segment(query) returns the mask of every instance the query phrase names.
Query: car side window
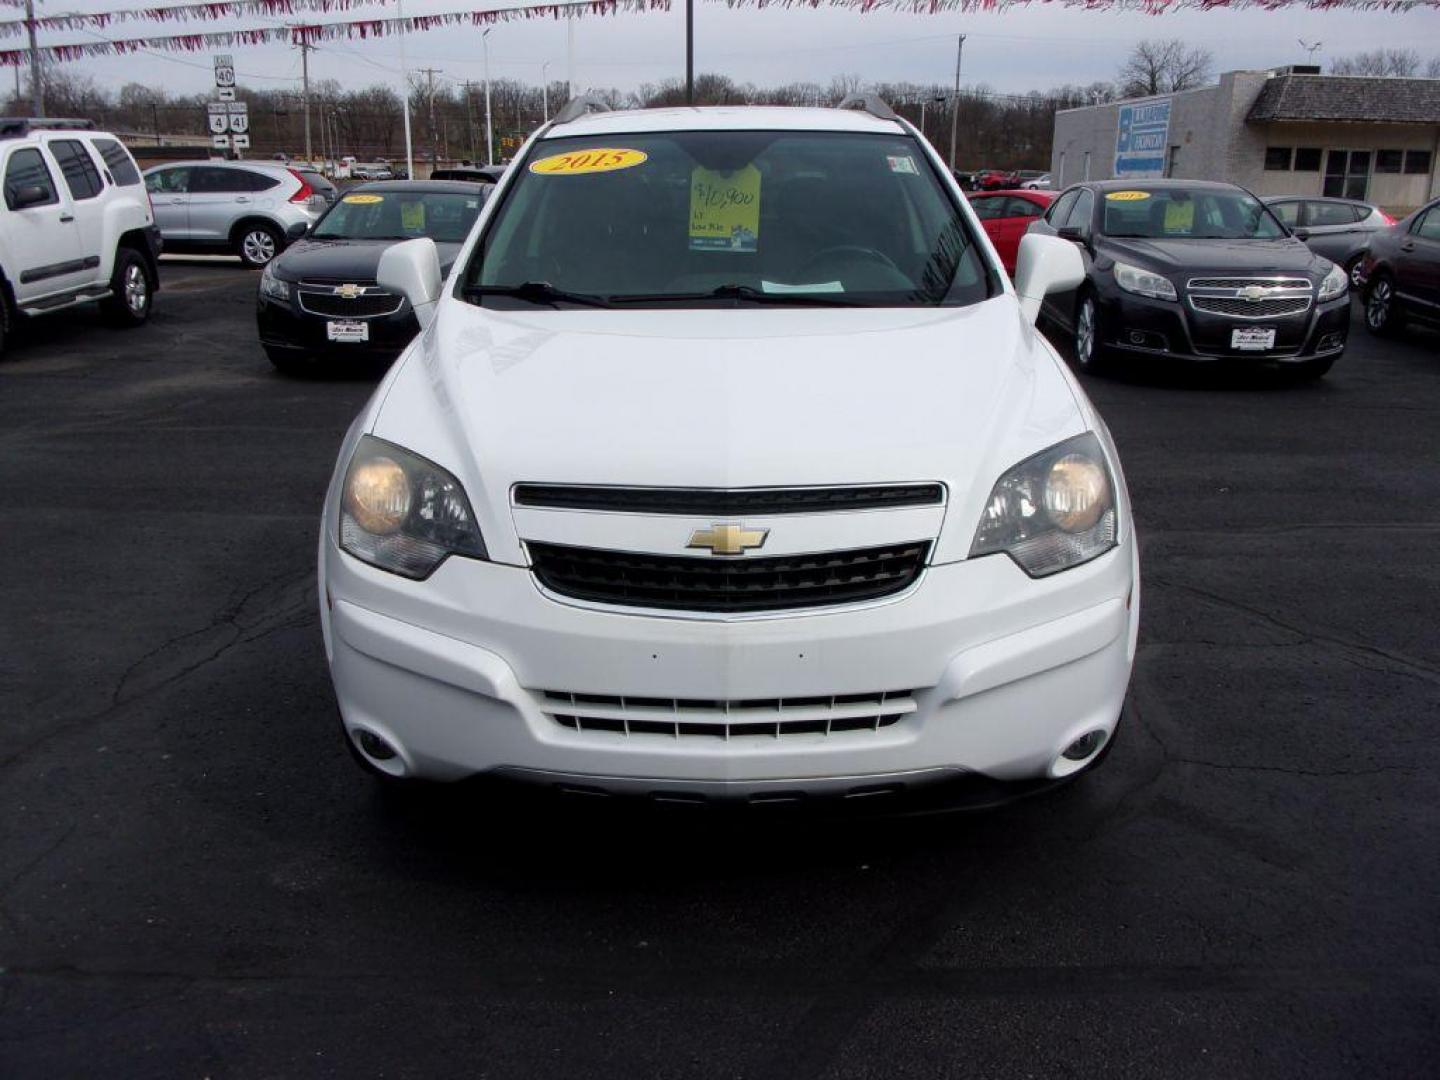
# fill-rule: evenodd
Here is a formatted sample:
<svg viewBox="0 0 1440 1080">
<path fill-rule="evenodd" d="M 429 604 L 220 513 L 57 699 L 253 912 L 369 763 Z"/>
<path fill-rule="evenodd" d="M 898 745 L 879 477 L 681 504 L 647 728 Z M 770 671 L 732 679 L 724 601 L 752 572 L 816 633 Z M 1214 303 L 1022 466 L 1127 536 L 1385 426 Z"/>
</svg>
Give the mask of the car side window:
<svg viewBox="0 0 1440 1080">
<path fill-rule="evenodd" d="M 279 181 L 277 178 L 264 174 L 247 170 L 234 170 L 235 174 L 236 190 L 255 192 L 265 191 L 278 185 Z"/>
<path fill-rule="evenodd" d="M 1272 212 L 1283 224 L 1292 229 L 1298 226 L 1300 203 L 1293 201 L 1273 203 L 1268 205 Z"/>
<path fill-rule="evenodd" d="M 972 198 L 971 203 L 977 217 L 982 220 L 990 220 L 1004 216 L 1005 198 L 985 197 L 983 198 Z"/>
<path fill-rule="evenodd" d="M 179 194 L 188 193 L 191 169 L 183 167 L 158 170 L 145 176 L 145 184 L 148 191 L 154 193 L 170 193 Z"/>
<path fill-rule="evenodd" d="M 1026 218 L 1039 216 L 1041 212 L 1041 207 L 1027 199 L 1019 197 L 1008 197 L 1004 216 Z"/>
<path fill-rule="evenodd" d="M 139 184 L 141 179 L 139 172 L 126 149 L 118 141 L 111 139 L 95 139 L 93 144 L 100 154 L 116 184 L 120 186 L 129 186 Z"/>
<path fill-rule="evenodd" d="M 1063 227 L 1078 228 L 1088 234 L 1092 228 L 1092 221 L 1094 210 L 1094 194 L 1088 189 L 1082 189 L 1076 201 L 1070 211 L 1066 216 Z"/>
<path fill-rule="evenodd" d="M 1418 236 L 1424 239 L 1435 241 L 1440 241 L 1440 209 L 1433 207 L 1418 219 L 1413 231 Z"/>
<path fill-rule="evenodd" d="M 1080 189 L 1073 189 L 1061 195 L 1051 206 L 1046 216 L 1046 221 L 1057 229 L 1063 224 L 1071 208 L 1079 197 Z"/>
<path fill-rule="evenodd" d="M 77 140 L 53 140 L 48 145 L 60 167 L 67 186 L 73 198 L 77 200 L 85 200 L 95 197 L 103 191 L 104 183 L 87 149 Z"/>
<path fill-rule="evenodd" d="M 38 186 L 46 191 L 48 197 L 42 201 L 31 203 L 27 208 L 53 204 L 58 201 L 53 179 L 41 154 L 34 148 L 23 148 L 15 151 L 7 161 L 4 178 L 4 188 L 7 207 L 13 210 L 16 206 L 16 195 L 20 188 Z"/>
<path fill-rule="evenodd" d="M 1306 204 L 1306 224 L 1315 227 L 1336 226 L 1353 224 L 1356 219 L 1353 208 L 1348 204 L 1311 201 Z"/>
</svg>

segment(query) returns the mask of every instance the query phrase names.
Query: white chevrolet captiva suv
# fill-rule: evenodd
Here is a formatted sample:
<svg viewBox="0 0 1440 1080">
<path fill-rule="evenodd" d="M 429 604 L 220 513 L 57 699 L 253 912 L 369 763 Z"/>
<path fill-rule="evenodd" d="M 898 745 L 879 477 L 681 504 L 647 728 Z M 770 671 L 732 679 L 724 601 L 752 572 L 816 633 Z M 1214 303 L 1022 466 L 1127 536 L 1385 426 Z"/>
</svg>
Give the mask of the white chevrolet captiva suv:
<svg viewBox="0 0 1440 1080">
<path fill-rule="evenodd" d="M 835 109 L 731 108 L 606 112 L 576 101 L 528 141 L 484 209 L 446 281 L 430 240 L 396 244 L 379 263 L 379 287 L 407 297 L 423 326 L 345 436 L 323 513 L 318 575 L 325 645 L 349 748 L 371 772 L 393 779 L 449 780 L 486 773 L 588 792 L 759 801 L 893 792 L 951 779 L 1019 792 L 1057 781 L 1096 763 L 1116 730 L 1135 652 L 1139 605 L 1137 549 L 1126 488 L 1109 432 L 1053 348 L 1033 328 L 1042 296 L 1082 281 L 1081 256 L 1067 240 L 1025 237 L 1013 286 L 949 172 L 925 139 L 879 100 L 859 97 Z"/>
<path fill-rule="evenodd" d="M 4 208 L 0 218 L 0 348 L 15 319 L 58 312 L 81 303 L 98 301 L 108 320 L 119 326 L 137 326 L 147 321 L 158 282 L 157 260 L 161 243 L 139 170 L 118 136 L 94 130 L 91 121 L 0 119 L 0 177 L 3 181 Z"/>
</svg>

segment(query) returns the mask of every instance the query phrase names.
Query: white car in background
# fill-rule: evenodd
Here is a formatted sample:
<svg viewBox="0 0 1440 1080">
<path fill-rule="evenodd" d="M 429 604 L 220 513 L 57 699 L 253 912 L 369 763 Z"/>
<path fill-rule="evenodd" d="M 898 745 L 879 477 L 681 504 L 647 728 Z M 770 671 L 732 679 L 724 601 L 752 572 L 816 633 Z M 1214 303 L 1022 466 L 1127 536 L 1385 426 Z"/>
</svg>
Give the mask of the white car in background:
<svg viewBox="0 0 1440 1080">
<path fill-rule="evenodd" d="M 861 110 L 725 108 L 593 113 L 577 101 L 529 142 L 488 203 L 445 283 L 430 240 L 392 246 L 378 264 L 380 287 L 408 299 L 424 327 L 347 433 L 325 503 L 319 551 L 319 591 L 326 649 L 349 747 L 380 777 L 446 780 L 491 773 L 594 792 L 758 800 L 889 792 L 950 778 L 1049 783 L 1098 760 L 1120 716 L 1136 645 L 1139 565 L 1127 494 L 1111 436 L 1060 358 L 1032 326 L 1045 291 L 1076 286 L 1084 273 L 1074 244 L 1027 236 L 1013 287 L 953 179 L 918 132 L 873 98 Z"/>
<path fill-rule="evenodd" d="M 1052 186 L 1052 181 L 1051 174 L 1045 173 L 1038 176 L 1030 177 L 1023 180 L 1020 187 L 1027 190 L 1051 190 Z"/>
</svg>

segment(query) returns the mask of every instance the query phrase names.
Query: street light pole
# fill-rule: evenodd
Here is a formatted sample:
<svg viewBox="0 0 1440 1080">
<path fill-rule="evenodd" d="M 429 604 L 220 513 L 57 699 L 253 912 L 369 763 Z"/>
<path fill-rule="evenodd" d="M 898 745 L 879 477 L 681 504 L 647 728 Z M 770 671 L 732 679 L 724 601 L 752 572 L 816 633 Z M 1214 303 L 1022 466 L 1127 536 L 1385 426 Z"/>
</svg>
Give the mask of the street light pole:
<svg viewBox="0 0 1440 1080">
<path fill-rule="evenodd" d="M 548 123 L 548 71 L 549 61 L 542 62 L 542 99 L 543 119 L 545 123 Z"/>
<path fill-rule="evenodd" d="M 694 73 L 693 69 L 694 51 L 694 0 L 686 0 L 685 30 L 686 36 L 686 104 L 694 106 Z"/>
<path fill-rule="evenodd" d="M 34 0 L 26 0 L 26 20 L 30 58 L 32 110 L 34 116 L 42 118 L 45 116 L 44 90 L 40 72 L 40 66 L 36 40 L 36 28 L 34 12 Z"/>
<path fill-rule="evenodd" d="M 963 52 L 963 45 L 966 35 L 962 34 L 958 36 L 954 96 L 952 100 L 951 130 L 949 160 L 950 171 L 954 172 L 956 164 L 956 158 L 958 123 L 958 109 L 960 92 L 961 63 Z"/>
<path fill-rule="evenodd" d="M 403 7 L 403 0 L 397 0 L 397 14 L 399 18 L 400 37 L 399 48 L 400 70 L 402 81 L 403 125 L 406 161 L 406 179 L 414 179 L 413 154 L 410 109 L 410 90 L 406 65 L 406 26 Z"/>
<path fill-rule="evenodd" d="M 493 145 L 493 135 L 491 97 L 491 86 L 488 59 L 488 39 L 491 29 L 486 29 L 482 34 L 482 44 L 484 56 L 485 108 L 487 155 L 487 165 L 493 166 L 494 162 Z"/>
</svg>

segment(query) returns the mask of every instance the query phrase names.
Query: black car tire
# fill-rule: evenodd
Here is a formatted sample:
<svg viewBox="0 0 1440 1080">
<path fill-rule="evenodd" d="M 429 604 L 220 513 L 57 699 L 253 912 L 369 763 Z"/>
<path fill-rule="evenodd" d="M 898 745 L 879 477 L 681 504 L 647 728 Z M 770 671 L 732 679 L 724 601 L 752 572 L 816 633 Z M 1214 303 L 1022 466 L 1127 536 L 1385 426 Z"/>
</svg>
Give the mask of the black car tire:
<svg viewBox="0 0 1440 1080">
<path fill-rule="evenodd" d="M 1104 369 L 1107 358 L 1099 330 L 1099 310 L 1093 294 L 1087 291 L 1077 297 L 1072 338 L 1072 348 L 1077 369 L 1082 372 L 1090 374 L 1098 373 Z"/>
<path fill-rule="evenodd" d="M 123 328 L 138 327 L 148 321 L 153 299 L 153 284 L 146 261 L 140 253 L 132 248 L 117 248 L 110 286 L 112 295 L 99 304 L 106 320 L 112 325 Z"/>
<path fill-rule="evenodd" d="M 235 245 L 236 253 L 245 265 L 254 268 L 262 268 L 280 253 L 284 245 L 283 238 L 277 229 L 269 225 L 258 222 L 246 222 L 235 233 L 236 240 Z"/>
<path fill-rule="evenodd" d="M 310 368 L 310 358 L 304 354 L 294 350 L 265 345 L 264 350 L 268 358 L 277 371 L 291 375 L 300 373 Z"/>
<path fill-rule="evenodd" d="M 1364 319 L 1367 331 L 1380 337 L 1393 336 L 1402 328 L 1403 320 L 1397 307 L 1392 277 L 1382 273 L 1373 278 L 1368 285 L 1365 294 Z"/>
</svg>

